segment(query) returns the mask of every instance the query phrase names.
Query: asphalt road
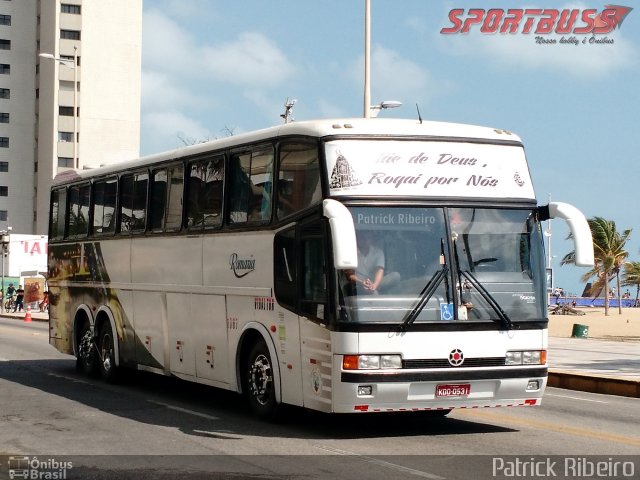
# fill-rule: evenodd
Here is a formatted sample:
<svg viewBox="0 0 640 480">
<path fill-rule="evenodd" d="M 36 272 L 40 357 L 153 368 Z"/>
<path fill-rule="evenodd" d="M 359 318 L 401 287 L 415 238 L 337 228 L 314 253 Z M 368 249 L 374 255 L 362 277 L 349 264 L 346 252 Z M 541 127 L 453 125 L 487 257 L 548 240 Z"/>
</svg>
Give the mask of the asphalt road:
<svg viewBox="0 0 640 480">
<path fill-rule="evenodd" d="M 640 400 L 549 388 L 540 407 L 459 410 L 440 420 L 421 413 L 331 416 L 289 407 L 281 424 L 264 423 L 251 417 L 241 398 L 236 394 L 155 375 L 132 372 L 120 384 L 110 385 L 75 372 L 75 359 L 60 354 L 48 345 L 48 325 L 0 318 L 0 480 L 7 477 L 8 457 L 36 459 L 55 470 L 63 462 L 71 462 L 73 467 L 65 471 L 66 478 L 292 478 L 365 478 L 371 480 L 397 478 L 511 478 L 530 469 L 554 478 L 581 478 L 600 461 L 605 469 L 618 471 L 609 478 L 630 478 L 624 474 L 633 468 L 634 479 L 640 477 Z"/>
</svg>

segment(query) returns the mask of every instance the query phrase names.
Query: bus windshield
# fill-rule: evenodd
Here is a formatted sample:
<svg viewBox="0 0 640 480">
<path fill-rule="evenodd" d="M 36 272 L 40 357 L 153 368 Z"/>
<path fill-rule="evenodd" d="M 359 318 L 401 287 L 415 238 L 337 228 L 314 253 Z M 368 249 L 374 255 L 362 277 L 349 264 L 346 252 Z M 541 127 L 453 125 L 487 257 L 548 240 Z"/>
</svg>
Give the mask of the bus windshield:
<svg viewBox="0 0 640 480">
<path fill-rule="evenodd" d="M 349 322 L 402 323 L 409 317 L 412 324 L 431 322 L 515 322 L 540 320 L 545 317 L 545 291 L 544 254 L 540 225 L 531 209 L 460 207 L 453 208 L 401 207 L 349 207 L 355 223 L 358 248 L 358 268 L 339 272 L 339 286 L 340 320 Z"/>
</svg>

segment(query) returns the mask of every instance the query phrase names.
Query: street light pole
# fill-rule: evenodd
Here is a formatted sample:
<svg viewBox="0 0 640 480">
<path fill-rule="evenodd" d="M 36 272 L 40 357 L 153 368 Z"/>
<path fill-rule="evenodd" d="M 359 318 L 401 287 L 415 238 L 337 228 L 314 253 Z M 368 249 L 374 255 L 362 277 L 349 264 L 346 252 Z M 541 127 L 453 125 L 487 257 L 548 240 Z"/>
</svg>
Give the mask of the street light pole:
<svg viewBox="0 0 640 480">
<path fill-rule="evenodd" d="M 74 49 L 73 60 L 56 57 L 52 54 L 48 53 L 41 53 L 38 55 L 42 58 L 51 59 L 68 65 L 71 61 L 74 64 L 69 68 L 73 68 L 74 73 L 73 88 L 73 115 L 74 119 L 73 144 L 73 168 L 79 168 L 78 151 L 78 106 L 78 90 L 77 86 L 78 72 L 77 64 L 78 52 L 77 54 L 78 47 L 74 45 Z"/>
<path fill-rule="evenodd" d="M 10 243 L 10 238 L 9 233 L 12 227 L 8 227 L 8 229 L 0 232 L 1 236 L 1 247 L 2 265 L 1 269 L 2 279 L 2 299 L 0 308 L 3 314 L 5 312 L 4 308 L 6 295 L 5 294 L 5 288 L 4 284 L 5 276 L 5 259 L 8 252 L 7 250 Z"/>
<path fill-rule="evenodd" d="M 371 105 L 370 98 L 370 0 L 365 0 L 365 42 L 364 65 L 365 72 L 364 73 L 364 103 L 363 114 L 364 118 L 370 118 L 370 109 Z"/>
<path fill-rule="evenodd" d="M 73 156 L 73 163 L 75 168 L 78 169 L 79 167 L 79 162 L 77 154 L 78 148 L 78 130 L 77 126 L 78 118 L 78 105 L 77 70 L 77 46 L 74 45 L 73 65 L 74 77 L 73 93 L 74 109 L 74 123 Z"/>
</svg>

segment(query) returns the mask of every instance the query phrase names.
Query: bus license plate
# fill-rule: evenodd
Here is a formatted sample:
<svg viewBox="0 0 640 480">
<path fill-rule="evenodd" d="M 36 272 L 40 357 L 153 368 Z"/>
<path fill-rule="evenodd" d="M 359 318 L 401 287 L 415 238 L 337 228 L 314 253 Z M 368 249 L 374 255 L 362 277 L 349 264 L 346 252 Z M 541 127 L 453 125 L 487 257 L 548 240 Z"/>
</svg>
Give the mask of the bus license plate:
<svg viewBox="0 0 640 480">
<path fill-rule="evenodd" d="M 470 384 L 442 384 L 436 386 L 436 397 L 449 397 L 464 396 L 469 395 L 470 391 Z"/>
</svg>

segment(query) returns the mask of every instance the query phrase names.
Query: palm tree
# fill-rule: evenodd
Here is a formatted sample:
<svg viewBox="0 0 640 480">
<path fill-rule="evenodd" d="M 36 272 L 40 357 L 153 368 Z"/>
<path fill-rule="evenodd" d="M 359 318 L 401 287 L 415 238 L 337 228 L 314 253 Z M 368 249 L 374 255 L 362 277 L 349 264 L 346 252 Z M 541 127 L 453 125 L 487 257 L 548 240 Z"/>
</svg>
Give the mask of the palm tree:
<svg viewBox="0 0 640 480">
<path fill-rule="evenodd" d="M 635 304 L 637 307 L 640 294 L 640 262 L 627 262 L 624 267 L 624 272 L 622 280 L 622 285 L 627 286 L 636 286 L 637 290 L 636 293 Z"/>
<path fill-rule="evenodd" d="M 619 313 L 622 313 L 620 297 L 620 271 L 629 254 L 624 247 L 631 233 L 631 229 L 626 229 L 621 235 L 616 229 L 615 222 L 597 216 L 588 220 L 593 239 L 594 255 L 595 262 L 593 268 L 580 279 L 585 282 L 594 277 L 596 278 L 591 289 L 591 293 L 597 295 L 604 290 L 605 300 L 605 315 L 609 315 L 609 282 L 615 277 L 617 281 L 617 289 Z M 561 260 L 561 265 L 575 263 L 575 252 L 570 252 Z"/>
</svg>

